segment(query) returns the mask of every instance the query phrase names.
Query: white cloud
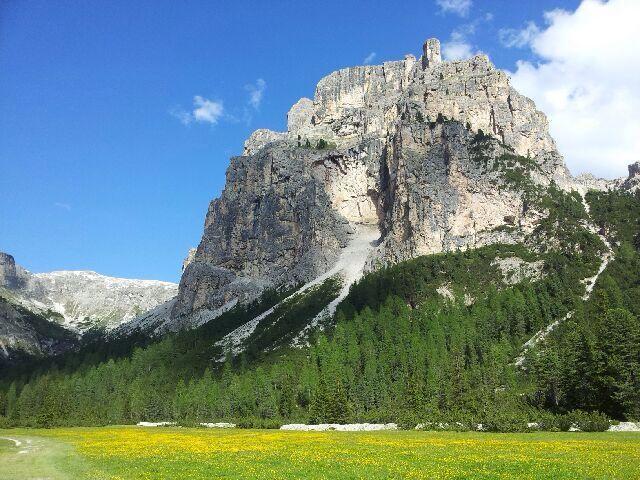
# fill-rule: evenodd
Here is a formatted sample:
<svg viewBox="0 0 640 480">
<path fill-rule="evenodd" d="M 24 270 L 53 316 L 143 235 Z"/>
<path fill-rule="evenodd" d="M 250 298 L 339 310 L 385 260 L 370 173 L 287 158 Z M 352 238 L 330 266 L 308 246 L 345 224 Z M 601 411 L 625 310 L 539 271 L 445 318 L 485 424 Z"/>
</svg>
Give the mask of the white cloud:
<svg viewBox="0 0 640 480">
<path fill-rule="evenodd" d="M 215 125 L 224 112 L 223 103 L 220 101 L 213 101 L 200 96 L 194 96 L 194 108 L 192 114 L 195 121 L 209 123 Z"/>
<path fill-rule="evenodd" d="M 540 30 L 534 22 L 530 21 L 526 25 L 522 30 L 506 28 L 499 30 L 499 38 L 501 43 L 508 48 L 514 47 L 521 48 L 530 44 L 534 38 L 535 38 L 540 34 Z"/>
<path fill-rule="evenodd" d="M 376 52 L 370 52 L 363 60 L 363 64 L 367 65 L 372 63 L 372 61 L 376 58 L 377 54 Z"/>
<path fill-rule="evenodd" d="M 262 101 L 267 84 L 262 78 L 258 78 L 255 84 L 250 84 L 245 86 L 245 88 L 249 93 L 249 98 L 248 102 L 251 107 L 256 110 L 259 108 Z"/>
<path fill-rule="evenodd" d="M 606 3 L 599 0 L 584 0 L 575 12 L 556 10 L 545 13 L 547 26 L 529 39 L 529 47 L 540 59 L 539 63 L 519 61 L 511 82 L 519 91 L 533 99 L 539 108 L 548 115 L 552 134 L 573 173 L 588 171 L 607 177 L 626 175 L 626 165 L 640 159 L 640 97 L 637 92 L 640 81 L 640 29 L 636 26 L 640 13 L 640 2 L 636 0 L 611 0 Z"/>
<path fill-rule="evenodd" d="M 170 113 L 184 124 L 187 125 L 195 121 L 196 122 L 207 123 L 213 125 L 217 124 L 224 112 L 223 101 L 218 101 L 210 100 L 204 97 L 198 95 L 193 98 L 193 108 L 190 112 L 180 108 L 176 108 L 170 111 Z"/>
<path fill-rule="evenodd" d="M 467 39 L 467 32 L 457 30 L 452 32 L 450 39 L 442 44 L 442 53 L 445 60 L 460 60 L 469 58 L 474 55 L 474 49 L 470 42 Z M 473 31 L 469 32 L 473 34 Z"/>
<path fill-rule="evenodd" d="M 439 6 L 442 13 L 454 13 L 463 17 L 467 16 L 471 8 L 472 4 L 472 0 L 436 0 L 436 4 Z"/>
</svg>

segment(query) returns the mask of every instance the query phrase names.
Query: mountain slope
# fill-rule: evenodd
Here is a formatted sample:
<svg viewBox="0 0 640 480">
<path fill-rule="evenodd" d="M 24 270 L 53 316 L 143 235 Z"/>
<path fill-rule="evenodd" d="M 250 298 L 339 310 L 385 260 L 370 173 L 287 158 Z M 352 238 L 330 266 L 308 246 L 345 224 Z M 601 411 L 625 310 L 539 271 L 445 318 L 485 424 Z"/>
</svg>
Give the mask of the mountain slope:
<svg viewBox="0 0 640 480">
<path fill-rule="evenodd" d="M 28 310 L 23 307 L 0 295 L 0 365 L 18 363 L 28 357 L 39 357 L 55 355 L 76 347 L 79 343 L 77 335 L 54 322 L 50 312 L 48 317 Z"/>
<path fill-rule="evenodd" d="M 20 363 L 28 358 L 55 355 L 77 347 L 81 342 L 81 337 L 93 337 L 103 331 L 110 331 L 134 320 L 161 304 L 172 301 L 177 292 L 177 285 L 167 282 L 113 278 L 86 271 L 61 271 L 33 274 L 16 264 L 11 255 L 0 252 L 0 300 L 2 304 L 0 311 L 0 349 L 5 361 Z"/>
</svg>

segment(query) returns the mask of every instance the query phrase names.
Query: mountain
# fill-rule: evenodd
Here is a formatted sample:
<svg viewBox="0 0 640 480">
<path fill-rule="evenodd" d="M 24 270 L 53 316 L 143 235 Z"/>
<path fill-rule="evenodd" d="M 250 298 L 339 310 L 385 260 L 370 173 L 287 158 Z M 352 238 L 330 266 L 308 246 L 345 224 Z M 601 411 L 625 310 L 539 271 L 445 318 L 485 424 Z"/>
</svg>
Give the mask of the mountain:
<svg viewBox="0 0 640 480">
<path fill-rule="evenodd" d="M 511 88 L 507 74 L 495 68 L 484 54 L 457 62 L 442 62 L 437 39 L 425 41 L 421 59 L 408 55 L 401 61 L 343 69 L 326 76 L 317 85 L 314 100 L 302 98 L 289 110 L 287 132 L 256 130 L 245 143 L 244 155 L 232 158 L 222 195 L 210 203 L 201 242 L 181 278 L 179 293 L 168 320 L 157 319 L 160 330 L 176 330 L 206 323 L 237 303 L 253 302 L 265 290 L 309 284 L 330 271 L 342 278 L 341 299 L 363 272 L 423 255 L 500 243 L 516 243 L 535 230 L 546 214 L 526 199 L 533 189 L 554 184 L 564 191 L 614 188 L 618 183 L 583 176 L 572 178 L 548 131 L 548 121 L 531 100 Z"/>
<path fill-rule="evenodd" d="M 289 110 L 287 132 L 256 130 L 245 143 L 243 155 L 230 159 L 224 191 L 209 206 L 200 243 L 187 257 L 177 294 L 155 299 L 155 307 L 111 329 L 105 338 L 56 358 L 55 367 L 40 364 L 37 373 L 18 371 L 0 377 L 0 423 L 31 426 L 111 424 L 144 421 L 225 422 L 265 428 L 293 422 L 396 422 L 413 429 L 417 423 L 499 431 L 527 431 L 534 424 L 546 429 L 567 429 L 576 422 L 584 429 L 607 429 L 609 419 L 640 419 L 640 188 L 640 163 L 630 165 L 628 178 L 612 180 L 570 175 L 549 133 L 545 115 L 509 85 L 509 78 L 482 54 L 464 61 L 442 62 L 437 39 L 425 42 L 422 57 L 336 71 L 319 81 L 313 100 L 301 99 Z M 0 279 L 15 292 L 30 292 L 29 281 L 4 258 Z"/>
<path fill-rule="evenodd" d="M 47 355 L 60 353 L 77 345 L 80 337 L 90 331 L 104 330 L 109 331 L 152 309 L 175 296 L 177 292 L 177 285 L 169 282 L 115 278 L 88 271 L 58 271 L 34 274 L 17 265 L 11 255 L 0 252 L 0 297 L 2 302 L 0 343 L 27 354 Z M 8 349 L 4 349 L 0 353 L 9 358 Z M 55 340 L 62 339 L 62 343 Z"/>
</svg>

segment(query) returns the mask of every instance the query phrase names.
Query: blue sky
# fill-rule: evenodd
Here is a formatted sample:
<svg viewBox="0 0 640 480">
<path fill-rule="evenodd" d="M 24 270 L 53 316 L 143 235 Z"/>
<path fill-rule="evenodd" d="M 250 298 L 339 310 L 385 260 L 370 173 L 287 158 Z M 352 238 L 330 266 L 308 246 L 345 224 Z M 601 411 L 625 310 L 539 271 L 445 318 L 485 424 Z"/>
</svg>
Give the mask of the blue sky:
<svg viewBox="0 0 640 480">
<path fill-rule="evenodd" d="M 559 8 L 574 12 L 580 1 L 480 1 L 458 0 L 386 2 L 314 1 L 225 2 L 125 1 L 8 1 L 0 3 L 0 249 L 15 255 L 17 262 L 36 272 L 58 269 L 88 269 L 115 276 L 179 281 L 181 263 L 189 247 L 198 245 L 209 201 L 221 193 L 230 156 L 240 154 L 244 139 L 256 128 L 284 129 L 287 109 L 302 96 L 312 97 L 316 81 L 337 68 L 361 64 L 369 56 L 372 63 L 403 58 L 404 53 L 419 55 L 423 41 L 432 36 L 487 53 L 497 66 L 515 72 L 518 59 L 535 63 L 538 52 L 517 35 L 525 35 L 528 21 L 545 28 L 544 12 Z M 200 96 L 200 116 L 194 117 L 196 96 Z"/>
</svg>

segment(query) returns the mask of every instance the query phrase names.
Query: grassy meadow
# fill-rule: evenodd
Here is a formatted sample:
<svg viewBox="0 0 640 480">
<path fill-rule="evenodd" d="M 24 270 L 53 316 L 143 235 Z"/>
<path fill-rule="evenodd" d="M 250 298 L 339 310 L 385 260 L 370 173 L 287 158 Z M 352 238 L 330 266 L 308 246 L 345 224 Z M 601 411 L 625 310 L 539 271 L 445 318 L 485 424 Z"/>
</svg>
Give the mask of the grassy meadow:
<svg viewBox="0 0 640 480">
<path fill-rule="evenodd" d="M 214 478 L 265 479 L 388 479 L 411 478 L 450 479 L 553 479 L 640 478 L 640 433 L 548 433 L 506 434 L 398 431 L 384 432 L 286 432 L 275 430 L 216 430 L 180 428 L 102 427 L 41 430 L 0 430 L 0 476 L 3 480 L 48 479 L 210 479 Z"/>
</svg>

